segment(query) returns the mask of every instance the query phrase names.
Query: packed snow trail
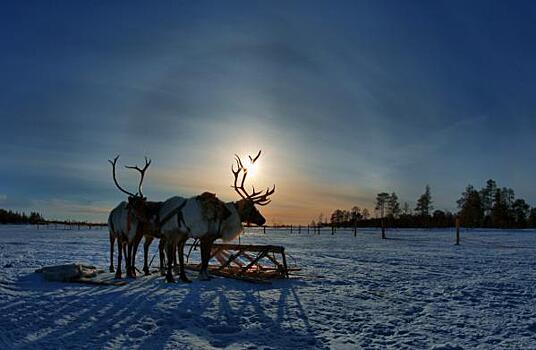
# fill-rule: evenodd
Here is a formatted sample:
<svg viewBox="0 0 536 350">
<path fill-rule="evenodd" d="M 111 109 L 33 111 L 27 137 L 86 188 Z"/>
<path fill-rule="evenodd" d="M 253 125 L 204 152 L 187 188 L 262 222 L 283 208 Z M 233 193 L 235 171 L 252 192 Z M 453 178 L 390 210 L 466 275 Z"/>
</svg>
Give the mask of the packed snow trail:
<svg viewBox="0 0 536 350">
<path fill-rule="evenodd" d="M 65 231 L 22 226 L 0 226 L 0 315 L 0 349 L 108 348 L 113 349 L 179 348 L 280 349 L 308 348 L 433 349 L 536 349 L 536 231 L 463 231 L 461 246 L 454 246 L 453 230 L 393 230 L 388 232 L 389 240 L 380 240 L 378 230 L 361 230 L 355 238 L 350 231 L 339 231 L 333 236 L 328 233 L 291 235 L 287 232 L 268 230 L 266 236 L 259 230 L 249 230 L 241 239 L 242 243 L 284 245 L 290 261 L 303 269 L 300 278 L 275 282 L 268 286 L 221 278 L 206 282 L 168 284 L 158 275 L 131 280 L 127 286 L 95 286 L 45 282 L 34 270 L 39 267 L 78 261 L 99 266 L 104 269 L 108 266 L 108 233 L 104 230 Z"/>
</svg>

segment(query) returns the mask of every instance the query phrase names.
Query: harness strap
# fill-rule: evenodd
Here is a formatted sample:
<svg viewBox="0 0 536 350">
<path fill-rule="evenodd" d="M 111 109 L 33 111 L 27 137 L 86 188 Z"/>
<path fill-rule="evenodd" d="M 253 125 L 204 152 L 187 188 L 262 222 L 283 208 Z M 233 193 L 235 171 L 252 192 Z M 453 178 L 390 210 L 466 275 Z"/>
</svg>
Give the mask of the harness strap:
<svg viewBox="0 0 536 350">
<path fill-rule="evenodd" d="M 186 227 L 183 215 L 182 210 L 185 206 L 188 200 L 189 199 L 185 199 L 178 207 L 174 209 L 169 213 L 162 219 L 160 221 L 160 226 L 164 225 L 165 223 L 171 219 L 174 215 L 178 214 L 178 226 L 181 227 L 183 223 Z"/>
</svg>

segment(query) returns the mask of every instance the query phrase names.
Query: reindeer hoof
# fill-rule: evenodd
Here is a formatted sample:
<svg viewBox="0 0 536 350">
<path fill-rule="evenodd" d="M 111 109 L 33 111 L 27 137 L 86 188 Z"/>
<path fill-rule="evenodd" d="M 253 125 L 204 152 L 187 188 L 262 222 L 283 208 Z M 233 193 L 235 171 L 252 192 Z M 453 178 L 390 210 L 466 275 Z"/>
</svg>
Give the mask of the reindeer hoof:
<svg viewBox="0 0 536 350">
<path fill-rule="evenodd" d="M 169 278 L 171 277 L 166 277 L 166 282 L 169 283 L 175 283 L 175 281 L 173 277 Z"/>
<path fill-rule="evenodd" d="M 144 270 L 144 275 L 146 276 L 150 276 L 151 274 L 149 270 Z"/>
<path fill-rule="evenodd" d="M 210 279 L 210 277 L 206 275 L 199 275 L 198 278 L 200 281 L 209 281 Z"/>
<path fill-rule="evenodd" d="M 181 276 L 180 278 L 182 282 L 189 283 L 193 282 L 185 276 Z"/>
<path fill-rule="evenodd" d="M 117 271 L 115 274 L 115 278 L 120 279 L 122 278 L 122 275 L 120 271 Z"/>
<path fill-rule="evenodd" d="M 115 270 L 113 266 L 110 266 L 109 268 L 109 272 L 115 272 Z"/>
</svg>

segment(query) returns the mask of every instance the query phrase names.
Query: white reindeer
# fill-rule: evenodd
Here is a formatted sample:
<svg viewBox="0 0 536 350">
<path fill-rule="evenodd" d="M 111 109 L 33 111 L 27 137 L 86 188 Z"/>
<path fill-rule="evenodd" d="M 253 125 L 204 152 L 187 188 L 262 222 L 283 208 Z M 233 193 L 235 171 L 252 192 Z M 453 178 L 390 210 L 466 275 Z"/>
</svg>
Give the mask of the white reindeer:
<svg viewBox="0 0 536 350">
<path fill-rule="evenodd" d="M 243 231 L 242 222 L 252 223 L 261 226 L 267 222 L 255 206 L 257 204 L 263 206 L 271 202 L 267 197 L 275 193 L 275 184 L 272 189 L 268 188 L 264 193 L 255 191 L 250 194 L 245 190 L 244 185 L 248 170 L 236 154 L 235 158 L 238 168 L 236 172 L 232 166 L 234 178 L 233 188 L 243 198 L 239 201 L 224 203 L 220 201 L 226 210 L 223 216 L 216 217 L 212 220 L 208 219 L 204 214 L 201 202 L 198 197 L 187 198 L 179 197 L 173 197 L 165 201 L 162 205 L 160 212 L 161 223 L 160 228 L 160 233 L 166 242 L 166 252 L 169 260 L 175 255 L 176 246 L 179 250 L 180 278 L 184 281 L 188 281 L 184 271 L 183 250 L 184 243 L 188 237 L 199 238 L 201 245 L 201 258 L 202 262 L 199 277 L 202 281 L 210 279 L 208 268 L 213 242 L 220 237 L 226 242 L 235 238 Z M 171 270 L 171 263 L 168 262 L 166 277 L 167 282 L 174 282 Z M 254 157 L 249 156 L 252 165 L 259 158 L 261 151 Z M 242 173 L 241 185 L 238 185 L 238 177 Z"/>
<path fill-rule="evenodd" d="M 118 255 L 118 261 L 117 265 L 116 278 L 121 278 L 121 265 L 122 255 L 125 254 L 127 277 L 136 277 L 135 258 L 139 243 L 143 234 L 143 226 L 149 224 L 149 216 L 147 210 L 147 201 L 142 192 L 142 184 L 144 179 L 145 173 L 151 162 L 146 159 L 145 167 L 141 169 L 136 166 L 125 166 L 128 168 L 138 170 L 141 174 L 140 181 L 138 187 L 138 192 L 134 194 L 123 189 L 119 184 L 116 178 L 116 165 L 119 155 L 112 160 L 108 160 L 112 165 L 112 173 L 114 182 L 119 190 L 128 195 L 128 202 L 122 202 L 115 208 L 110 213 L 108 220 L 110 244 L 110 272 L 114 272 L 113 259 L 114 244 L 117 239 Z"/>
</svg>

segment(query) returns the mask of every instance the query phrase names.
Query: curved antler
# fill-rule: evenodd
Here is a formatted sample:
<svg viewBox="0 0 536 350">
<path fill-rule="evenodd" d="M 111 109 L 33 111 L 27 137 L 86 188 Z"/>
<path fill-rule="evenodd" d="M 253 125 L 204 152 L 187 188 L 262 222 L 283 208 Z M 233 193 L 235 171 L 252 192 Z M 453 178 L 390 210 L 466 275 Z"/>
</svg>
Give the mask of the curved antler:
<svg viewBox="0 0 536 350">
<path fill-rule="evenodd" d="M 118 155 L 114 158 L 113 162 L 112 160 L 108 160 L 112 165 L 112 173 L 114 182 L 118 189 L 124 193 L 132 197 L 135 197 L 136 195 L 129 192 L 123 189 L 119 184 L 116 178 L 116 163 L 119 157 L 119 155 Z"/>
<path fill-rule="evenodd" d="M 151 160 L 146 157 L 145 158 L 145 165 L 143 169 L 140 169 L 137 165 L 133 166 L 125 166 L 125 167 L 130 169 L 134 169 L 140 172 L 141 174 L 141 176 L 138 188 L 138 192 L 139 196 L 144 197 L 142 191 L 142 186 L 144 179 L 145 173 L 147 169 L 150 165 L 151 164 Z"/>
<path fill-rule="evenodd" d="M 272 201 L 267 198 L 275 192 L 275 184 L 272 189 L 268 188 L 264 193 L 261 191 L 257 192 L 253 186 L 252 187 L 253 192 L 250 195 L 244 187 L 245 180 L 247 176 L 248 169 L 244 167 L 242 162 L 239 156 L 235 154 L 235 159 L 237 166 L 237 171 L 234 170 L 234 163 L 231 168 L 234 178 L 234 185 L 232 186 L 239 195 L 244 199 L 250 200 L 254 203 L 263 206 L 268 204 Z M 261 149 L 255 157 L 248 155 L 248 156 L 252 165 L 261 156 Z M 240 186 L 238 186 L 238 177 L 241 171 L 243 174 L 242 178 L 240 182 Z"/>
<path fill-rule="evenodd" d="M 268 187 L 264 194 L 260 194 L 255 196 L 252 194 L 251 198 L 255 204 L 257 204 L 261 206 L 265 206 L 271 202 L 271 200 L 267 198 L 274 193 L 276 187 L 274 183 L 272 190 Z"/>
</svg>

